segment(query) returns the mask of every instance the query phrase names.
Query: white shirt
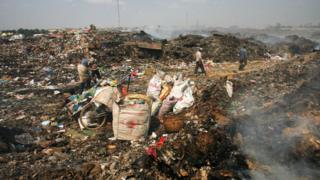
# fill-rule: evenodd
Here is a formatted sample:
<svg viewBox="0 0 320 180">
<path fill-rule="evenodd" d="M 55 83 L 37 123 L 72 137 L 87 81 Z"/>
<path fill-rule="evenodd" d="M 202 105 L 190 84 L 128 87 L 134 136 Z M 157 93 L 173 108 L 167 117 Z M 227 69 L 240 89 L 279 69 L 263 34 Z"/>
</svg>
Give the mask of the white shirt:
<svg viewBox="0 0 320 180">
<path fill-rule="evenodd" d="M 197 62 L 202 60 L 202 55 L 200 51 L 197 51 L 195 55 L 196 56 L 196 60 Z"/>
</svg>

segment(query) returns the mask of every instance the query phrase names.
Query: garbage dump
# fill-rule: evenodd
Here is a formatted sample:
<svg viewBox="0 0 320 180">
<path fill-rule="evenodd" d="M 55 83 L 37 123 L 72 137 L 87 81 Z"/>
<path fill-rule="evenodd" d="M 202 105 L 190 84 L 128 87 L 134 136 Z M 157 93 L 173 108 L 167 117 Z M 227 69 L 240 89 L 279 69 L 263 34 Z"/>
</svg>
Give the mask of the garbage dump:
<svg viewBox="0 0 320 180">
<path fill-rule="evenodd" d="M 208 37 L 189 35 L 166 41 L 156 39 L 143 32 L 107 31 L 92 27 L 92 31 L 72 29 L 43 32 L 43 35 L 15 41 L 1 41 L 0 54 L 0 178 L 5 179 L 175 179 L 316 179 L 319 175 L 319 152 L 320 148 L 319 125 L 319 80 L 320 56 L 319 52 L 300 51 L 301 56 L 288 56 L 286 61 L 275 59 L 264 59 L 267 45 L 248 39 L 240 39 L 233 35 L 215 33 Z M 83 57 L 87 55 L 90 70 L 90 62 L 96 65 L 101 77 L 91 81 L 90 87 L 81 92 L 77 67 Z M 203 47 L 203 57 L 211 61 L 205 61 L 207 76 L 194 74 L 193 55 L 197 47 Z M 243 46 L 247 47 L 250 60 L 243 71 L 238 71 L 238 49 Z"/>
<path fill-rule="evenodd" d="M 251 41 L 248 39 L 240 39 L 234 36 L 229 34 L 225 34 L 213 33 L 212 35 L 207 37 L 203 37 L 199 35 L 187 35 L 181 36 L 168 42 L 164 48 L 164 57 L 168 57 L 174 59 L 181 59 L 189 62 L 194 60 L 193 53 L 197 47 L 203 48 L 204 56 L 205 59 L 211 59 L 215 62 L 235 61 L 238 56 L 238 49 L 244 46 L 248 49 L 250 58 L 256 59 L 262 58 L 267 49 L 264 44 L 260 43 L 257 41 Z"/>
<path fill-rule="evenodd" d="M 289 35 L 284 37 L 270 36 L 272 35 L 262 34 L 257 34 L 250 37 L 256 40 L 265 43 L 270 48 L 270 52 L 273 54 L 282 54 L 287 53 L 291 55 L 303 54 L 304 53 L 312 52 L 317 45 L 317 42 L 314 42 L 314 41 L 301 36 L 295 35 Z"/>
</svg>

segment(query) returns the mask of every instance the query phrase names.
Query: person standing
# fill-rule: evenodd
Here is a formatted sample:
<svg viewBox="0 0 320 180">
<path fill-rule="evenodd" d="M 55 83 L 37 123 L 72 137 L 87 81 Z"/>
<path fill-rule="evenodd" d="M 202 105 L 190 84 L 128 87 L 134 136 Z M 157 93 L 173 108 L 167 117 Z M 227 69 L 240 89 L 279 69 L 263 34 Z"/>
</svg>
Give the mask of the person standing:
<svg viewBox="0 0 320 180">
<path fill-rule="evenodd" d="M 78 64 L 77 68 L 79 76 L 80 82 L 81 83 L 80 86 L 80 90 L 81 92 L 79 93 L 83 93 L 82 92 L 90 87 L 90 81 L 91 81 L 88 67 L 89 65 L 88 59 L 85 59 L 85 58 L 80 61 L 82 62 Z"/>
<path fill-rule="evenodd" d="M 206 72 L 203 64 L 202 57 L 202 52 L 201 54 L 202 48 L 198 48 L 197 52 L 195 53 L 196 65 L 194 73 L 197 74 L 200 67 L 201 71 L 202 74 L 203 72 L 206 76 Z"/>
<path fill-rule="evenodd" d="M 245 47 L 245 46 L 241 48 L 240 49 L 239 55 L 240 57 L 239 62 L 240 66 L 239 64 L 239 69 L 240 71 L 244 70 L 244 68 L 247 64 L 247 51 Z"/>
</svg>

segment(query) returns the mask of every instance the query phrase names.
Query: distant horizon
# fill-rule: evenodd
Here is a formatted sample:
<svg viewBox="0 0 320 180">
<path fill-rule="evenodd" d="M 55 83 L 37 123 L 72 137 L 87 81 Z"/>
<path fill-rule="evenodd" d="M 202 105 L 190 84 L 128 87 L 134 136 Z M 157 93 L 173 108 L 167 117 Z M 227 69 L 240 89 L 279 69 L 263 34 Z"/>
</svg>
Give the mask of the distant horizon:
<svg viewBox="0 0 320 180">
<path fill-rule="evenodd" d="M 102 29 L 121 29 L 144 28 L 148 28 L 152 27 L 157 28 L 173 28 L 178 29 L 193 30 L 197 29 L 199 30 L 208 29 L 223 28 L 228 29 L 232 28 L 245 29 L 249 29 L 262 30 L 270 28 L 276 28 L 277 24 L 265 26 L 266 27 L 258 27 L 260 28 L 254 27 L 241 27 L 236 25 L 232 25 L 227 27 L 219 26 L 191 26 L 187 27 L 183 26 L 165 26 L 153 25 L 133 26 L 120 26 L 122 27 L 115 26 L 111 26 L 99 27 L 94 24 L 97 28 Z M 37 28 L 39 27 L 31 28 L 27 28 L 21 27 L 13 29 L 14 28 L 8 29 L 0 29 L 0 31 L 6 31 L 24 29 L 33 30 L 37 29 L 41 30 L 45 30 L 64 29 L 83 29 L 90 28 L 91 23 L 86 26 L 78 27 L 61 27 L 41 28 Z M 292 27 L 293 28 L 303 28 L 301 27 L 307 28 L 311 28 L 313 27 L 320 28 L 320 23 L 318 24 L 314 23 L 308 23 L 310 24 L 306 24 L 296 25 L 297 26 L 291 25 L 281 24 L 280 28 Z"/>
<path fill-rule="evenodd" d="M 242 28 L 248 28 L 259 29 L 274 25 L 278 23 L 291 26 L 295 26 L 313 23 L 317 25 L 320 23 L 320 15 L 319 10 L 320 4 L 320 0 L 214 0 L 131 0 L 119 0 L 119 15 L 117 0 L 15 0 L 1 0 L 0 7 L 0 30 L 6 30 L 23 28 L 26 29 L 50 29 L 73 28 L 82 28 L 94 24 L 98 27 L 107 28 L 120 27 L 141 27 L 145 25 L 176 27 L 189 27 L 193 26 L 218 27 L 229 27 L 236 26 Z"/>
</svg>

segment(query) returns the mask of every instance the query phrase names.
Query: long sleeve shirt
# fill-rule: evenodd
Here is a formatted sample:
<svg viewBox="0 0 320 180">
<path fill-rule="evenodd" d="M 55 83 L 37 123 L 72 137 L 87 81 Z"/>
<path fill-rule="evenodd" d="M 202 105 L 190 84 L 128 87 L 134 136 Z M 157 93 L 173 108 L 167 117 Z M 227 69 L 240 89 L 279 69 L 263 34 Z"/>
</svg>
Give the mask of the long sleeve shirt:
<svg viewBox="0 0 320 180">
<path fill-rule="evenodd" d="M 88 78 L 89 80 L 90 75 L 89 77 L 89 72 L 87 67 L 81 64 L 78 64 L 77 68 L 80 80 L 80 82 L 85 82 Z"/>
<path fill-rule="evenodd" d="M 202 55 L 200 51 L 197 51 L 195 55 L 196 61 L 198 62 L 202 60 Z"/>
<path fill-rule="evenodd" d="M 240 55 L 240 59 L 247 59 L 247 50 L 243 48 L 241 48 L 239 53 Z"/>
</svg>

